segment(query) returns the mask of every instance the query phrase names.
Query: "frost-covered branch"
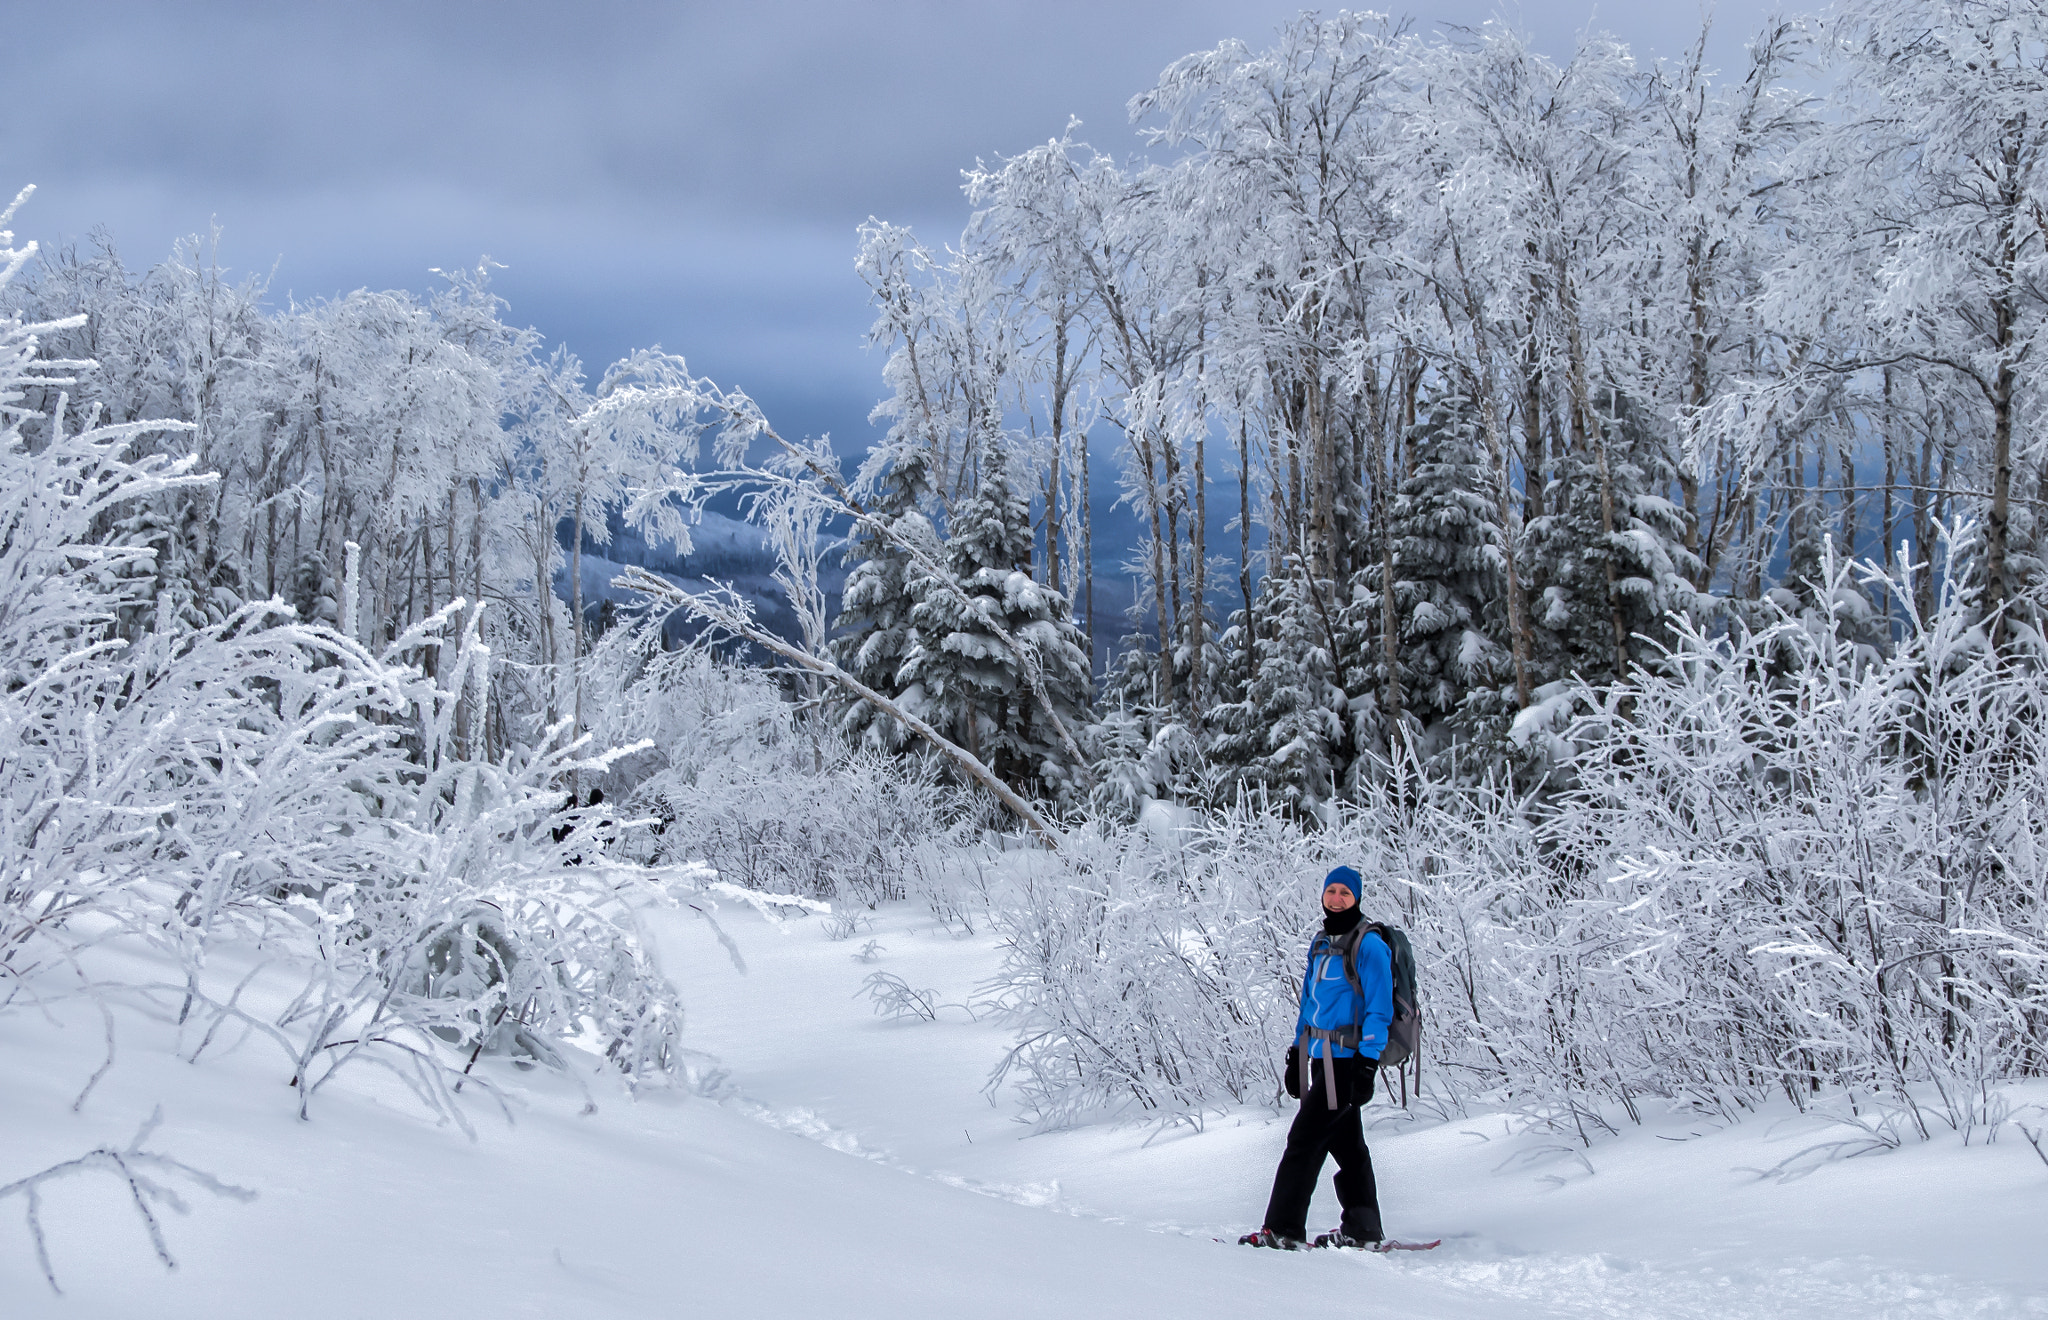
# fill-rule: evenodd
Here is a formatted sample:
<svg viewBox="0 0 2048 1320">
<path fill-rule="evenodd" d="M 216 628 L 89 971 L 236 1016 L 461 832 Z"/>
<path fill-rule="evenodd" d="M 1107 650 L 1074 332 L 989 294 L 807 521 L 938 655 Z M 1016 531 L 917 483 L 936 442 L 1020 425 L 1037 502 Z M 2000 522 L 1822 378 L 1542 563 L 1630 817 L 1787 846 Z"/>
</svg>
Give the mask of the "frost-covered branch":
<svg viewBox="0 0 2048 1320">
<path fill-rule="evenodd" d="M 176 1268 L 155 1206 L 164 1206 L 182 1215 L 190 1209 L 169 1180 L 179 1178 L 215 1195 L 246 1202 L 256 1199 L 255 1191 L 223 1182 L 214 1176 L 161 1153 L 142 1148 L 163 1119 L 160 1105 L 124 1147 L 102 1146 L 0 1187 L 0 1201 L 17 1195 L 24 1201 L 26 1222 L 41 1271 L 53 1292 L 62 1293 L 49 1253 L 45 1227 L 41 1218 L 41 1196 L 43 1187 L 61 1179 L 93 1173 L 105 1173 L 126 1186 L 133 1209 L 143 1223 L 155 1254 L 167 1270 Z"/>
<path fill-rule="evenodd" d="M 617 580 L 620 586 L 638 591 L 657 603 L 689 611 L 693 616 L 756 644 L 841 687 L 895 717 L 993 795 L 1021 821 L 1032 828 L 1049 847 L 1059 848 L 1060 836 L 1035 807 L 1010 788 L 981 761 L 893 701 L 861 683 L 829 661 L 809 653 L 760 628 L 752 620 L 745 603 L 728 594 L 723 597 L 687 590 L 640 570 L 630 570 Z"/>
</svg>

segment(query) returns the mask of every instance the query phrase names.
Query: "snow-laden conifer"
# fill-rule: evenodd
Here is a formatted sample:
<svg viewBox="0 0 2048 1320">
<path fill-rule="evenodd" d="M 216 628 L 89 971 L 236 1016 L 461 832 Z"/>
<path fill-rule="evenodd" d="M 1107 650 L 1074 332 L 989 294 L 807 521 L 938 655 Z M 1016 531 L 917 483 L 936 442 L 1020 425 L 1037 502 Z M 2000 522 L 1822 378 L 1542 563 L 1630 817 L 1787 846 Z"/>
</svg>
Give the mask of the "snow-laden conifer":
<svg viewBox="0 0 2048 1320">
<path fill-rule="evenodd" d="M 1346 696 L 1339 682 L 1328 619 L 1311 593 L 1317 590 L 1300 564 L 1291 561 L 1284 570 L 1267 575 L 1253 613 L 1255 667 L 1242 702 L 1222 714 L 1229 740 L 1227 754 L 1240 761 L 1244 788 L 1294 809 L 1310 811 L 1334 797 L 1346 768 Z"/>
<path fill-rule="evenodd" d="M 1685 549 L 1683 512 L 1667 493 L 1673 478 L 1667 449 L 1639 411 L 1614 389 L 1603 389 L 1595 424 L 1581 442 L 1560 456 L 1550 496 L 1552 511 L 1530 523 L 1526 534 L 1534 567 L 1535 616 L 1546 677 L 1580 677 L 1603 682 L 1623 677 L 1669 637 L 1670 615 L 1686 616 L 1696 609 L 1699 594 L 1691 583 L 1698 561 Z"/>
<path fill-rule="evenodd" d="M 944 548 L 922 509 L 933 496 L 922 448 L 906 444 L 895 451 L 893 459 L 881 453 L 871 459 L 864 483 L 876 492 L 869 511 L 873 521 L 857 524 L 847 541 L 848 570 L 831 650 L 841 667 L 860 681 L 890 697 L 900 696 L 906 683 L 902 668 L 921 641 L 911 614 L 916 603 L 911 587 L 918 572 L 904 543 L 914 544 L 931 560 L 941 560 Z M 845 701 L 838 725 L 845 734 L 887 751 L 902 749 L 908 734 L 890 717 L 859 700 Z"/>
<path fill-rule="evenodd" d="M 1389 523 L 1394 578 L 1389 587 L 1379 584 L 1377 567 L 1367 570 L 1369 588 L 1394 591 L 1404 709 L 1424 730 L 1448 720 L 1477 695 L 1491 707 L 1508 675 L 1503 531 L 1490 468 L 1483 451 L 1474 403 L 1455 396 L 1438 402 L 1405 439 L 1410 470 L 1391 505 Z"/>
<path fill-rule="evenodd" d="M 916 640 L 898 672 L 905 703 L 942 730 L 957 731 L 955 738 L 1011 784 L 1054 797 L 1074 792 L 1086 767 L 1075 765 L 1031 687 L 1030 666 L 1059 717 L 1074 727 L 1085 722 L 1092 683 L 1082 637 L 1064 595 L 1036 581 L 1029 572 L 1031 546 L 1027 501 L 1011 479 L 1007 449 L 992 438 L 982 446 L 984 467 L 973 495 L 956 508 L 948 527 L 943 565 L 918 566 L 907 575 Z M 995 632 L 997 623 L 1018 642 L 1014 647 Z"/>
</svg>

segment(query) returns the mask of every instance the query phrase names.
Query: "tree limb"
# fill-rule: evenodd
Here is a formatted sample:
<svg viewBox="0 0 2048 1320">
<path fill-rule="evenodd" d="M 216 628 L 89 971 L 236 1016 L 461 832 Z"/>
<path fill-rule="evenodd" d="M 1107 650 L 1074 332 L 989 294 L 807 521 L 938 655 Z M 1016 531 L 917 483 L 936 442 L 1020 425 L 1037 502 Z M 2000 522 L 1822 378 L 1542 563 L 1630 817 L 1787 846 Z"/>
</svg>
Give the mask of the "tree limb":
<svg viewBox="0 0 2048 1320">
<path fill-rule="evenodd" d="M 749 412 L 739 403 L 721 398 L 718 404 L 750 434 L 768 438 L 831 489 L 856 524 L 869 529 L 896 546 L 929 577 L 973 609 L 972 599 L 958 586 L 949 572 L 890 524 L 870 513 L 838 474 L 817 459 L 779 435 L 756 410 Z M 1017 658 L 1025 680 L 1041 710 L 1047 715 L 1077 770 L 1092 788 L 1095 779 L 1090 759 L 1082 753 L 1067 724 L 1049 698 L 1035 652 L 1024 646 L 998 618 L 976 612 L 978 617 Z M 745 475 L 773 480 L 789 480 L 780 474 L 762 472 L 749 468 Z"/>
<path fill-rule="evenodd" d="M 828 661 L 808 653 L 754 624 L 744 609 L 682 588 L 633 565 L 614 580 L 614 584 L 690 612 L 693 616 L 750 641 L 842 687 L 880 709 L 912 730 L 998 798 L 1013 814 L 1028 825 L 1056 852 L 1060 847 L 1060 837 L 1037 810 L 974 755 L 942 736 L 930 725 Z"/>
</svg>

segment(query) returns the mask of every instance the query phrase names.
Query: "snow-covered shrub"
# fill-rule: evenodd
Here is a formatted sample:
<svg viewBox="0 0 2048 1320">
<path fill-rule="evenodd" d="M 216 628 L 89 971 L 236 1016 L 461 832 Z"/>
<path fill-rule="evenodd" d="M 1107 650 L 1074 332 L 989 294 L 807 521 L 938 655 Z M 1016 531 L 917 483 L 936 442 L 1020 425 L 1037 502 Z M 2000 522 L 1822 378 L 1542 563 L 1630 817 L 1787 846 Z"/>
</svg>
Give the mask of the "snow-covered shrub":
<svg viewBox="0 0 2048 1320">
<path fill-rule="evenodd" d="M 487 707 L 488 661 L 475 610 L 454 601 L 406 631 L 380 656 L 325 623 L 301 621 L 282 600 L 235 605 L 201 620 L 159 608 L 151 631 L 124 637 L 123 624 L 160 589 L 156 542 L 123 532 L 138 501 L 210 479 L 155 455 L 128 452 L 150 424 L 72 427 L 58 384 L 91 364 L 36 360 L 40 326 L 0 319 L 0 888 L 0 1004 L 67 993 L 150 996 L 169 1002 L 202 1051 L 224 1023 L 249 1028 L 284 1049 L 303 1099 L 357 1059 L 396 1065 L 433 1107 L 449 1112 L 446 1083 L 487 1047 L 580 1035 L 638 1080 L 671 1069 L 681 1011 L 644 952 L 633 908 L 685 874 L 622 865 L 603 856 L 596 822 L 565 818 L 573 830 L 559 843 L 564 778 L 609 764 L 553 736 L 491 762 L 476 755 L 475 712 Z M 157 982 L 107 978 L 91 950 L 114 940 L 155 949 L 171 974 Z M 279 1008 L 216 955 L 236 942 L 263 949 L 271 977 L 297 981 Z M 7 247 L 0 282 L 18 270 L 28 252 Z M 30 388 L 49 401 L 47 411 L 24 402 Z"/>
<path fill-rule="evenodd" d="M 1146 1120 L 1192 1119 L 1223 1104 L 1272 1103 L 1280 1094 L 1279 1063 L 1291 1039 L 1307 942 L 1320 922 L 1320 878 L 1341 862 L 1364 873 L 1363 910 L 1410 933 L 1432 1002 L 1424 1039 L 1426 1095 L 1441 1106 L 1497 1083 L 1503 1069 L 1485 1042 L 1499 1033 L 1500 970 L 1510 939 L 1500 912 L 1513 906 L 1532 841 L 1517 798 L 1470 786 L 1451 787 L 1395 777 L 1359 807 L 1337 807 L 1320 828 L 1306 828 L 1287 805 L 1246 799 L 1211 814 L 1153 812 L 1129 828 L 1098 823 L 1077 831 L 996 917 L 1008 949 L 998 987 L 1017 1018 L 1019 1043 L 1005 1065 L 1035 1118 L 1051 1125 L 1103 1114 Z"/>
<path fill-rule="evenodd" d="M 1578 764 L 1579 782 L 1547 829 L 1559 855 L 1552 874 L 1573 887 L 1576 911 L 1605 927 L 1607 987 L 1596 996 L 1621 1015 L 1607 1035 L 1632 1055 L 1632 1071 L 1656 1094 L 1733 1096 L 1780 1088 L 1797 1101 L 1831 1086 L 1881 1090 L 1908 1106 L 1928 1096 L 1950 1121 L 1967 1122 L 1973 1090 L 2048 1067 L 2048 984 L 2043 978 L 2048 922 L 2041 902 L 2048 866 L 2037 843 L 2048 792 L 2048 698 L 2038 654 L 1994 650 L 1956 585 L 1968 568 L 1960 563 L 1934 618 L 1913 618 L 1907 583 L 1890 583 L 1910 628 L 1888 660 L 1863 643 L 1860 617 L 1795 618 L 1718 639 L 1683 632 L 1666 666 L 1608 694 Z"/>
<path fill-rule="evenodd" d="M 596 649 L 585 681 L 592 726 L 600 739 L 645 739 L 652 746 L 618 762 L 605 783 L 635 811 L 661 819 L 660 833 L 648 840 L 653 856 L 705 862 L 725 880 L 749 889 L 792 894 L 868 908 L 918 892 L 945 918 L 955 904 L 944 858 L 933 846 L 970 837 L 986 813 L 978 797 L 946 783 L 927 761 L 850 745 L 815 712 L 791 704 L 768 674 L 720 660 L 701 645 L 662 650 L 658 619 L 609 634 Z"/>
<path fill-rule="evenodd" d="M 1299 959 L 1287 910 L 1300 904 L 1294 877 L 1313 864 L 1317 844 L 1275 811 L 1239 809 L 1193 829 L 1150 829 L 1094 820 L 1069 833 L 1056 860 L 1026 872 L 996 918 L 1006 946 L 1004 964 L 990 988 L 1015 1016 L 1019 1040 L 996 1080 L 1011 1076 L 1031 1115 L 1044 1124 L 1060 1124 L 1103 1114 L 1164 1120 L 1199 1113 L 1217 1104 L 1268 1101 L 1279 1088 L 1273 1041 L 1284 1038 L 1292 1022 Z M 1259 865 L 1241 865 L 1254 854 L 1265 854 Z"/>
<path fill-rule="evenodd" d="M 1994 1084 L 2048 1069 L 2048 859 L 2039 843 L 2048 796 L 2048 686 L 2038 654 L 2016 646 L 1995 652 L 1963 592 L 1951 584 L 1934 618 L 1912 617 L 1910 583 L 1892 582 L 1909 627 L 1888 658 L 1876 653 L 1863 614 L 1807 612 L 1716 636 L 1677 622 L 1668 653 L 1621 684 L 1559 692 L 1553 783 L 1521 794 L 1498 778 L 1447 782 L 1401 767 L 1311 825 L 1257 803 L 1189 821 L 1097 824 L 1073 834 L 998 918 L 1009 949 L 1000 985 L 1017 1017 L 1019 1043 L 1006 1066 L 1036 1118 L 1056 1124 L 1099 1113 L 1167 1120 L 1276 1095 L 1321 874 L 1341 861 L 1364 873 L 1363 910 L 1409 932 L 1424 991 L 1424 1103 L 1453 1110 L 1483 1096 L 1583 1136 L 1650 1103 L 1737 1113 L 1778 1092 L 1797 1102 L 1876 1093 L 1924 1132 L 1929 1115 L 1959 1127 L 1998 1120 Z M 1835 565 L 1827 598 L 1848 599 L 1849 569 Z"/>
</svg>

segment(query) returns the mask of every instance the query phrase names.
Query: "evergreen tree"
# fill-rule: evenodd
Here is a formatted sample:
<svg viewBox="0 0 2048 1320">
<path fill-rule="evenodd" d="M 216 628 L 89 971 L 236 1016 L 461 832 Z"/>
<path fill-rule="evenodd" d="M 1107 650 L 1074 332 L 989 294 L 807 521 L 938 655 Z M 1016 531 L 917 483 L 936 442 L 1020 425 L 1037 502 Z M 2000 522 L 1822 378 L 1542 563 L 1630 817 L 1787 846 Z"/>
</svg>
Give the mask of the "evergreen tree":
<svg viewBox="0 0 2048 1320">
<path fill-rule="evenodd" d="M 123 611 L 124 630 L 131 638 L 143 630 L 164 627 L 204 628 L 220 624 L 244 604 L 247 593 L 238 560 L 217 555 L 213 541 L 205 535 L 199 501 L 187 498 L 168 502 L 169 507 L 148 508 L 117 520 L 114 531 L 117 544 L 151 548 L 152 558 L 136 568 L 155 577 L 152 605 L 143 609 L 131 607 Z M 161 620 L 156 616 L 167 607 L 173 612 L 171 620 Z"/>
<path fill-rule="evenodd" d="M 1204 646 L 1210 660 L 1207 687 L 1211 703 L 1193 730 L 1158 703 L 1158 653 L 1147 648 L 1142 632 L 1127 634 L 1122 651 L 1100 686 L 1092 742 L 1096 784 L 1090 802 L 1103 813 L 1133 820 L 1146 798 L 1208 799 L 1219 764 L 1214 747 L 1236 702 L 1242 701 L 1241 685 L 1218 684 L 1223 653 L 1216 641 Z"/>
<path fill-rule="evenodd" d="M 1841 547 L 1840 530 L 1818 491 L 1810 492 L 1789 512 L 1786 533 L 1786 568 L 1779 585 L 1764 592 L 1761 601 L 1731 601 L 1729 609 L 1751 629 L 1761 632 L 1788 615 L 1800 620 L 1808 634 L 1817 640 L 1831 634 L 1861 649 L 1873 661 L 1890 649 L 1889 622 L 1860 584 Z M 1769 649 L 1770 662 L 1758 676 L 1773 685 L 1793 682 L 1796 671 L 1813 661 L 1815 653 L 1809 646 L 1786 643 Z"/>
<path fill-rule="evenodd" d="M 1146 798 L 1156 796 L 1157 785 L 1152 780 L 1147 754 L 1151 746 L 1143 715 L 1119 704 L 1105 707 L 1095 731 L 1095 786 L 1090 796 L 1090 805 L 1103 814 L 1127 822 L 1136 820 Z"/>
<path fill-rule="evenodd" d="M 1454 395 L 1443 399 L 1405 435 L 1406 474 L 1389 500 L 1382 534 L 1389 540 L 1384 557 L 1375 545 L 1361 547 L 1341 625 L 1344 684 L 1348 697 L 1354 758 L 1347 787 L 1399 752 L 1435 756 L 1460 738 L 1492 733 L 1513 712 L 1512 692 L 1502 692 L 1512 670 L 1508 651 L 1502 528 L 1475 408 L 1469 399 Z M 1396 703 L 1402 728 L 1392 729 Z M 1386 645 L 1390 625 L 1395 645 Z"/>
<path fill-rule="evenodd" d="M 904 704 L 971 751 L 1014 788 L 1052 798 L 1067 798 L 1078 786 L 1081 772 L 1032 687 L 1024 665 L 1032 665 L 1053 709 L 1073 735 L 1086 727 L 1092 678 L 1083 634 L 1075 624 L 1067 597 L 1032 579 L 1029 506 L 1012 477 L 1005 451 L 994 441 L 985 444 L 980 485 L 953 516 L 940 577 L 919 564 L 909 566 L 912 643 L 899 672 Z M 996 624 L 1016 642 L 1005 641 Z"/>
<path fill-rule="evenodd" d="M 1204 721 L 1202 747 L 1204 758 L 1223 773 L 1240 778 L 1254 756 L 1248 736 L 1252 715 L 1247 701 L 1249 670 L 1257 661 L 1252 611 L 1241 608 L 1232 612 L 1227 625 L 1215 640 L 1219 661 L 1208 678 L 1211 704 Z"/>
<path fill-rule="evenodd" d="M 339 626 L 341 587 L 329 570 L 324 555 L 317 551 L 301 556 L 292 573 L 289 598 L 303 621 L 332 627 Z"/>
<path fill-rule="evenodd" d="M 1134 631 L 1125 634 L 1116 657 L 1108 667 L 1099 690 L 1098 701 L 1100 709 L 1121 711 L 1137 723 L 1145 738 L 1151 738 L 1170 714 L 1158 704 L 1159 681 L 1158 654 L 1147 647 L 1143 633 Z"/>
<path fill-rule="evenodd" d="M 1456 397 L 1444 401 L 1407 438 L 1413 466 L 1392 504 L 1390 515 L 1404 708 L 1426 728 L 1443 725 L 1466 706 L 1468 699 L 1493 697 L 1509 672 L 1510 659 L 1502 640 L 1506 624 L 1501 529 L 1497 502 L 1487 493 L 1490 482 L 1477 416 L 1470 400 Z"/>
<path fill-rule="evenodd" d="M 1691 580 L 1701 571 L 1697 557 L 1684 547 L 1684 512 L 1666 493 L 1677 476 L 1667 448 L 1625 396 L 1609 386 L 1596 390 L 1598 434 L 1562 453 L 1546 496 L 1555 512 L 1531 522 L 1526 533 L 1535 584 L 1533 609 L 1539 668 L 1548 679 L 1580 676 L 1597 683 L 1610 681 L 1655 655 L 1657 646 L 1670 637 L 1669 613 L 1693 614 L 1705 604 Z"/>
<path fill-rule="evenodd" d="M 836 623 L 842 633 L 831 643 L 836 664 L 864 684 L 890 698 L 901 696 L 905 683 L 900 672 L 919 642 L 913 621 L 912 562 L 904 541 L 918 547 L 934 561 L 944 554 L 939 538 L 920 508 L 932 493 L 928 465 L 921 449 L 904 445 L 878 481 L 879 496 L 870 508 L 874 520 L 883 526 L 858 523 L 849 539 L 847 555 L 850 571 L 842 592 L 841 611 Z M 880 750 L 900 750 L 910 735 L 898 721 L 860 700 L 847 703 L 838 723 L 848 738 Z"/>
<path fill-rule="evenodd" d="M 1312 585 L 1298 561 L 1292 560 L 1263 579 L 1246 640 L 1255 648 L 1256 659 L 1244 698 L 1217 712 L 1221 732 L 1212 744 L 1221 760 L 1243 766 L 1241 782 L 1297 809 L 1313 810 L 1333 797 L 1346 768 L 1346 693 L 1336 680 L 1338 670 L 1325 624 L 1311 595 Z"/>
</svg>

